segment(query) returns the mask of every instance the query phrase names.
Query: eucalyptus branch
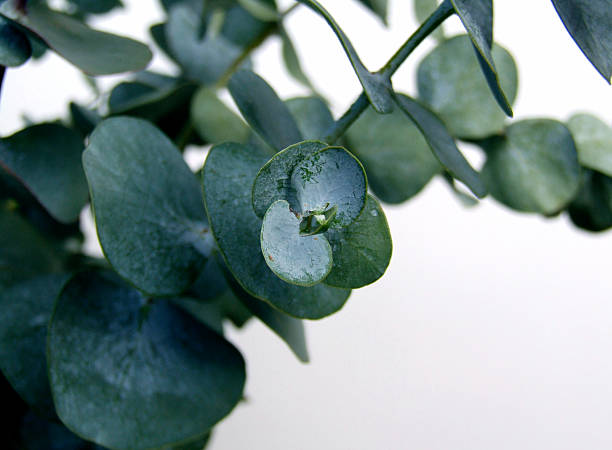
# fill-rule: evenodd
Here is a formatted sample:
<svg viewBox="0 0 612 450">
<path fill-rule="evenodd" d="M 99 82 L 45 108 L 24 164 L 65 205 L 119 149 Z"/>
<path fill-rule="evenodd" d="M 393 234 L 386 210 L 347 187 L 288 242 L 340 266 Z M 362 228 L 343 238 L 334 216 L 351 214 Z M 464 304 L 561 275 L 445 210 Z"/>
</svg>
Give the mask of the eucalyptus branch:
<svg viewBox="0 0 612 450">
<path fill-rule="evenodd" d="M 339 137 L 343 135 L 350 126 L 361 114 L 369 106 L 369 101 L 365 93 L 363 91 L 355 102 L 351 105 L 344 115 L 331 126 L 326 136 L 323 140 L 332 145 Z"/>
</svg>

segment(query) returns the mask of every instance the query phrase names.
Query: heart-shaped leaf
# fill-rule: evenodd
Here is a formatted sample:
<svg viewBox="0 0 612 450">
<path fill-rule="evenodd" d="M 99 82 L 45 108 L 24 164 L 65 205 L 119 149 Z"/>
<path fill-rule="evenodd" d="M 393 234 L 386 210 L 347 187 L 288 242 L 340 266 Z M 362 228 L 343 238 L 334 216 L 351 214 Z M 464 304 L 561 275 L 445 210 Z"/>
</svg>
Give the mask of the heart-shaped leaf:
<svg viewBox="0 0 612 450">
<path fill-rule="evenodd" d="M 612 177 L 612 128 L 596 117 L 589 114 L 576 114 L 570 118 L 567 125 L 574 139 L 578 153 L 579 162 L 584 166 L 598 171 Z"/>
<path fill-rule="evenodd" d="M 285 102 L 291 114 L 294 118 L 302 135 L 306 140 L 317 139 L 322 139 L 326 134 L 330 127 L 335 123 L 332 115 L 324 101 L 318 97 L 302 97 L 300 98 L 294 98 L 290 99 Z"/>
<path fill-rule="evenodd" d="M 20 180 L 54 218 L 63 223 L 69 223 L 77 220 L 80 212 L 88 200 L 88 189 L 81 162 L 81 157 L 84 145 L 79 135 L 70 129 L 58 124 L 42 124 L 27 128 L 9 137 L 0 140 L 0 163 Z"/>
<path fill-rule="evenodd" d="M 260 77 L 252 71 L 244 70 L 239 70 L 230 79 L 228 88 L 242 115 L 257 134 L 275 149 L 280 150 L 303 140 L 298 127 L 285 104 L 280 99 L 271 87 Z"/>
<path fill-rule="evenodd" d="M 461 20 L 472 41 L 480 65 L 486 80 L 498 104 L 507 115 L 511 117 L 513 116 L 511 105 L 502 88 L 495 65 L 492 53 L 493 37 L 493 4 L 492 0 L 451 0 L 454 8 Z"/>
<path fill-rule="evenodd" d="M 243 289 L 258 299 L 267 301 L 275 307 L 295 317 L 317 319 L 333 313 L 341 308 L 350 294 L 349 290 L 334 288 L 320 284 L 310 287 L 302 287 L 284 282 L 272 272 L 264 261 L 260 241 L 261 219 L 255 215 L 251 202 L 251 187 L 260 167 L 268 160 L 268 156 L 255 148 L 229 143 L 214 146 L 209 153 L 203 171 L 203 183 L 204 199 L 212 230 L 221 253 L 229 269 Z"/>
<path fill-rule="evenodd" d="M 145 45 L 130 39 L 94 30 L 70 16 L 48 9 L 44 2 L 29 2 L 27 6 L 27 13 L 25 14 L 14 7 L 9 1 L 0 6 L 0 12 L 36 34 L 47 45 L 67 60 L 85 72 L 92 75 L 102 75 L 118 73 L 143 69 L 152 58 L 152 53 Z"/>
<path fill-rule="evenodd" d="M 89 185 L 99 239 L 106 256 L 117 272 L 143 291 L 153 295 L 176 295 L 185 290 L 197 277 L 201 271 L 213 245 L 201 199 L 199 183 L 173 144 L 153 125 L 140 119 L 118 117 L 105 120 L 98 125 L 90 137 L 89 145 L 84 153 L 83 160 Z"/>
<path fill-rule="evenodd" d="M 29 40 L 25 34 L 7 20 L 0 16 L 0 66 L 13 67 L 19 66 L 26 62 L 30 57 L 32 53 L 32 49 Z"/>
<path fill-rule="evenodd" d="M 391 236 L 384 213 L 377 201 L 372 196 L 368 196 L 365 208 L 357 220 L 347 227 L 339 229 L 331 229 L 324 234 L 331 244 L 333 255 L 333 268 L 325 280 L 325 284 L 345 288 L 359 288 L 372 283 L 383 275 L 390 261 L 392 250 Z"/>
<path fill-rule="evenodd" d="M 585 55 L 609 84 L 612 76 L 612 35 L 610 31 L 612 27 L 612 11 L 609 0 L 552 0 L 554 6 L 569 33 Z"/>
<path fill-rule="evenodd" d="M 400 107 L 413 121 L 420 130 L 435 156 L 445 169 L 455 178 L 461 181 L 478 197 L 483 197 L 487 194 L 487 190 L 478 173 L 473 169 L 457 147 L 455 142 L 442 121 L 432 112 L 415 100 L 402 95 L 396 97 Z"/>
<path fill-rule="evenodd" d="M 51 388 L 57 412 L 62 422 L 79 435 L 105 447 L 139 449 L 155 448 L 182 444 L 205 436 L 214 424 L 228 414 L 241 398 L 245 379 L 245 365 L 240 353 L 218 334 L 195 320 L 168 301 L 147 299 L 109 274 L 86 272 L 78 275 L 69 282 L 58 299 L 49 327 L 47 351 Z"/>
<path fill-rule="evenodd" d="M 580 188 L 577 195 L 572 201 L 568 208 L 568 212 L 571 219 L 574 224 L 579 227 L 591 231 L 604 231 L 612 226 L 612 178 L 598 172 L 586 169 L 581 172 L 581 179 Z"/>
<path fill-rule="evenodd" d="M 37 277 L 17 284 L 0 292 L 0 307 L 2 311 L 0 318 L 0 368 L 15 390 L 34 410 L 50 419 L 56 418 L 47 375 L 46 346 L 47 326 L 52 313 L 56 298 L 70 276 L 65 274 L 56 274 Z"/>
<path fill-rule="evenodd" d="M 217 97 L 214 91 L 206 87 L 202 87 L 193 98 L 191 105 L 191 119 L 195 128 L 201 137 L 207 142 L 214 144 L 229 141 L 242 143 L 246 143 L 249 139 L 250 131 L 247 125 Z"/>
<path fill-rule="evenodd" d="M 474 53 L 472 42 L 466 34 L 452 38 L 442 43 L 424 58 L 419 65 L 417 75 L 419 98 L 436 111 L 454 136 L 475 139 L 479 139 L 501 133 L 504 129 L 505 115 L 496 102 L 487 84 L 481 75 L 481 67 Z M 492 55 L 502 88 L 511 105 L 516 97 L 518 78 L 516 66 L 511 55 L 498 45 L 493 45 Z"/>
<path fill-rule="evenodd" d="M 268 266 L 278 277 L 287 282 L 301 286 L 312 286 L 322 281 L 330 272 L 332 265 L 332 254 L 330 245 L 326 238 L 320 235 L 308 236 L 300 236 L 300 218 L 291 210 L 288 202 L 284 200 L 278 200 L 270 206 L 264 217 L 261 232 L 261 246 L 264 258 Z"/>
<path fill-rule="evenodd" d="M 394 106 L 391 83 L 386 77 L 381 74 L 369 72 L 365 67 L 349 39 L 326 9 L 321 6 L 316 0 L 297 0 L 309 7 L 323 18 L 332 29 L 338 38 L 370 102 L 376 111 L 380 113 L 389 113 L 393 110 Z"/>
<path fill-rule="evenodd" d="M 441 168 L 420 131 L 408 117 L 399 109 L 388 115 L 380 115 L 369 107 L 349 129 L 346 135 L 348 148 L 355 154 L 364 165 L 367 173 L 369 185 L 378 198 L 387 203 L 400 203 L 417 194 Z"/>
<path fill-rule="evenodd" d="M 507 128 L 505 136 L 484 141 L 483 145 L 487 153 L 487 160 L 482 171 L 482 176 L 492 195 L 499 201 L 516 210 L 528 212 L 536 212 L 548 215 L 556 213 L 569 203 L 576 193 L 579 186 L 579 168 L 576 150 L 571 134 L 563 124 L 553 120 L 541 120 L 518 121 Z"/>
</svg>

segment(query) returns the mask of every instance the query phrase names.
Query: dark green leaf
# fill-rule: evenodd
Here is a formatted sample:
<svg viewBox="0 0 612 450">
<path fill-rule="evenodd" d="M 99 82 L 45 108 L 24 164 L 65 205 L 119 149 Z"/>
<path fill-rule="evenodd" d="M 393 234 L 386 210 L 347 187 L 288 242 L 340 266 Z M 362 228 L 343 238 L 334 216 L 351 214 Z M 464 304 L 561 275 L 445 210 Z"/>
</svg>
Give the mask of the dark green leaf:
<svg viewBox="0 0 612 450">
<path fill-rule="evenodd" d="M 399 109 L 388 115 L 377 114 L 373 109 L 369 107 L 349 129 L 346 135 L 348 148 L 357 156 L 364 165 L 368 178 L 368 184 L 376 195 L 383 201 L 389 203 L 400 203 L 417 194 L 441 168 L 420 131 L 408 117 Z"/>
<path fill-rule="evenodd" d="M 62 424 L 45 420 L 30 411 L 23 418 L 19 431 L 21 438 L 22 447 L 19 447 L 20 450 L 36 450 L 40 449 L 51 450 L 104 450 L 103 448 L 86 441 L 82 439 L 73 433 Z"/>
<path fill-rule="evenodd" d="M 568 123 L 568 127 L 573 137 L 578 153 L 579 162 L 584 166 L 598 171 L 612 177 L 612 128 L 596 117 L 589 114 L 576 114 L 569 119 Z"/>
<path fill-rule="evenodd" d="M 82 166 L 81 157 L 84 145 L 79 135 L 69 128 L 56 124 L 42 124 L 27 128 L 7 138 L 0 140 L 0 163 L 23 183 L 58 222 L 69 223 L 75 221 L 88 199 L 87 185 Z"/>
<path fill-rule="evenodd" d="M 43 2 L 29 2 L 25 15 L 11 7 L 7 3 L 2 5 L 0 12 L 15 20 L 41 38 L 45 43 L 59 54 L 85 72 L 94 75 L 101 75 L 118 73 L 142 69 L 148 64 L 152 57 L 150 50 L 144 45 L 131 39 L 93 30 L 81 22 L 64 14 L 48 9 Z"/>
<path fill-rule="evenodd" d="M 50 382 L 57 412 L 63 423 L 79 435 L 106 447 L 140 449 L 184 444 L 203 436 L 240 401 L 245 379 L 244 362 L 239 352 L 218 334 L 196 321 L 166 300 L 145 299 L 136 291 L 122 284 L 112 274 L 82 273 L 71 280 L 58 299 L 49 328 L 48 343 L 48 358 Z"/>
<path fill-rule="evenodd" d="M 612 32 L 612 10 L 609 0 L 553 0 L 554 5 L 566 28 L 576 43 L 602 76 L 603 76 L 609 84 L 612 76 Z"/>
<path fill-rule="evenodd" d="M 387 8 L 388 10 L 387 0 L 358 0 L 376 14 L 386 25 L 387 21 Z"/>
<path fill-rule="evenodd" d="M 40 414 L 50 419 L 56 417 L 49 387 L 45 349 L 48 323 L 52 313 L 56 298 L 70 275 L 57 274 L 37 277 L 14 285 L 7 289 L 0 290 L 0 308 L 3 312 L 0 316 L 0 367 L 12 386 L 27 403 Z"/>
<path fill-rule="evenodd" d="M 89 184 L 99 239 L 106 256 L 117 272 L 143 291 L 153 295 L 176 295 L 185 290 L 197 277 L 201 271 L 213 245 L 202 204 L 198 182 L 175 147 L 158 129 L 143 120 L 124 117 L 106 119 L 98 125 L 90 137 L 89 145 L 84 153 L 84 165 Z"/>
<path fill-rule="evenodd" d="M 263 38 L 270 29 L 275 25 L 270 22 L 264 22 L 257 19 L 241 6 L 236 5 L 228 8 L 225 12 L 225 19 L 221 28 L 221 33 L 223 37 L 242 49 L 247 49 Z M 274 1 L 264 1 L 272 9 L 276 9 Z"/>
<path fill-rule="evenodd" d="M 231 78 L 228 85 L 231 94 L 246 121 L 269 145 L 278 150 L 282 149 L 303 140 L 300 132 L 287 107 L 280 99 L 271 87 L 260 77 L 251 71 L 245 70 L 239 70 Z"/>
<path fill-rule="evenodd" d="M 291 114 L 296 121 L 299 129 L 304 139 L 321 139 L 335 122 L 329 109 L 323 100 L 318 97 L 302 97 L 291 99 L 285 102 Z"/>
<path fill-rule="evenodd" d="M 593 171 L 587 169 L 582 171 L 581 181 L 578 193 L 569 206 L 568 211 L 571 219 L 576 226 L 591 231 L 602 231 L 612 227 L 612 178 L 603 174 Z"/>
<path fill-rule="evenodd" d="M 70 3 L 77 7 L 79 11 L 83 13 L 94 14 L 101 14 L 109 12 L 112 10 L 123 6 L 120 0 L 69 0 Z"/>
<path fill-rule="evenodd" d="M 528 212 L 537 212 L 548 215 L 556 213 L 568 204 L 577 192 L 579 181 L 579 168 L 576 150 L 569 130 L 561 123 L 551 120 L 541 120 L 518 121 L 506 129 L 506 136 L 485 141 L 483 145 L 487 152 L 487 160 L 482 171 L 482 175 L 492 195 L 499 201 L 516 210 Z"/>
<path fill-rule="evenodd" d="M 315 0 L 297 0 L 301 3 L 305 4 L 322 17 L 332 29 L 338 38 L 346 54 L 349 59 L 358 78 L 370 102 L 376 111 L 380 113 L 389 113 L 393 110 L 394 104 L 392 96 L 392 88 L 389 80 L 380 74 L 369 72 L 360 59 L 351 42 L 330 14 Z"/>
<path fill-rule="evenodd" d="M 149 32 L 154 42 L 163 52 L 167 56 L 173 61 L 179 64 L 169 46 L 166 36 L 165 23 L 159 23 L 151 26 Z"/>
<path fill-rule="evenodd" d="M 26 62 L 30 57 L 32 53 L 32 49 L 29 40 L 25 34 L 7 20 L 0 16 L 0 66 L 15 67 L 19 66 Z"/>
<path fill-rule="evenodd" d="M 331 247 L 325 237 L 319 235 L 313 236 L 300 236 L 300 220 L 291 210 L 288 202 L 284 200 L 278 200 L 270 206 L 264 217 L 261 232 L 261 246 L 264 258 L 268 266 L 278 277 L 287 282 L 301 286 L 312 286 L 322 281 L 328 274 L 332 266 L 332 256 Z"/>
<path fill-rule="evenodd" d="M 199 134 L 201 138 L 210 143 L 215 144 L 228 141 L 245 143 L 249 140 L 250 131 L 246 124 L 218 98 L 214 91 L 206 87 L 202 87 L 193 98 L 191 105 L 191 118 L 193 125 Z"/>
<path fill-rule="evenodd" d="M 260 167 L 267 161 L 268 157 L 253 148 L 229 143 L 213 147 L 208 156 L 203 172 L 204 199 L 213 232 L 220 250 L 229 269 L 243 288 L 250 294 L 259 299 L 267 301 L 278 309 L 296 317 L 318 319 L 333 313 L 341 308 L 350 294 L 349 290 L 333 288 L 320 284 L 307 288 L 286 283 L 278 278 L 264 262 L 260 244 L 260 233 L 262 222 L 253 211 L 251 203 L 251 186 Z"/>
<path fill-rule="evenodd" d="M 431 148 L 434 154 L 445 169 L 454 177 L 461 181 L 478 197 L 482 197 L 487 194 L 487 190 L 478 174 L 469 164 L 457 147 L 454 140 L 441 120 L 432 112 L 418 102 L 406 96 L 397 96 L 397 100 L 400 107 L 413 121 L 421 131 L 425 139 Z"/>
<path fill-rule="evenodd" d="M 69 107 L 71 118 L 71 126 L 84 137 L 89 135 L 95 127 L 102 119 L 98 113 L 94 111 L 81 106 L 73 102 L 70 102 Z"/>
<path fill-rule="evenodd" d="M 500 133 L 504 130 L 505 114 L 498 106 L 487 84 L 481 74 L 481 67 L 474 53 L 470 38 L 466 35 L 460 35 L 442 43 L 424 58 L 420 64 L 417 72 L 419 97 L 437 112 L 454 136 L 466 138 L 479 139 Z M 516 97 L 518 78 L 516 66 L 511 55 L 500 46 L 494 45 L 492 54 L 503 91 L 507 94 L 510 105 Z"/>
<path fill-rule="evenodd" d="M 507 115 L 511 117 L 513 116 L 511 105 L 502 88 L 497 72 L 492 54 L 493 36 L 493 4 L 492 0 L 451 0 L 455 10 L 459 16 L 471 39 L 480 65 L 486 80 L 498 104 Z"/>
<path fill-rule="evenodd" d="M 359 288 L 374 282 L 383 275 L 390 261 L 392 250 L 391 236 L 383 210 L 378 203 L 372 196 L 368 196 L 364 210 L 357 220 L 347 227 L 340 229 L 330 229 L 325 235 L 328 239 L 333 251 L 333 266 L 329 275 L 325 280 L 325 284 L 343 288 Z"/>
<path fill-rule="evenodd" d="M 204 302 L 188 298 L 183 298 L 173 299 L 173 302 L 199 321 L 207 326 L 219 334 L 223 336 L 223 312 L 218 306 L 218 305 L 212 302 Z"/>
</svg>

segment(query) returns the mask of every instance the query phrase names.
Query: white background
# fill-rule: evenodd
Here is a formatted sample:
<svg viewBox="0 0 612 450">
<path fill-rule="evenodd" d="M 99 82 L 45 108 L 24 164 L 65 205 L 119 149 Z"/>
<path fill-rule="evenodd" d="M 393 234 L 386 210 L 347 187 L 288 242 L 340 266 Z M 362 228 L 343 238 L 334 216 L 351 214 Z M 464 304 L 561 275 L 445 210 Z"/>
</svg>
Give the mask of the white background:
<svg viewBox="0 0 612 450">
<path fill-rule="evenodd" d="M 389 270 L 379 283 L 355 292 L 341 312 L 327 319 L 306 324 L 312 363 L 302 366 L 279 339 L 255 320 L 243 330 L 228 329 L 228 336 L 246 356 L 248 373 L 247 400 L 216 428 L 211 449 L 311 450 L 354 449 L 418 449 L 431 450 L 574 449 L 607 450 L 612 448 L 612 320 L 611 277 L 612 233 L 593 235 L 576 230 L 565 216 L 553 219 L 513 213 L 489 198 L 473 209 L 463 209 L 441 181 L 434 181 L 415 199 L 402 206 L 385 208 L 394 240 L 394 254 Z M 518 119 L 543 116 L 564 120 L 574 111 L 591 111 L 612 124 L 612 89 L 586 60 L 569 37 L 549 1 L 496 0 L 495 39 L 514 54 L 519 63 L 520 87 L 514 110 Z M 8 72 L 0 105 L 0 132 L 3 136 L 19 129 L 21 114 L 40 120 L 66 114 L 67 98 L 87 102 L 94 98 L 77 71 L 56 56 Z M 321 92 L 330 97 L 337 117 L 359 94 L 359 85 L 336 39 L 321 19 L 302 6 L 287 19 L 307 72 Z M 352 0 L 321 0 L 342 25 L 369 67 L 378 69 L 416 27 L 409 1 L 391 0 L 389 30 Z M 146 28 L 162 17 L 155 0 L 125 1 L 128 8 L 96 22 L 97 26 L 150 42 Z M 279 63 L 280 44 L 272 39 L 256 56 L 256 68 L 283 97 L 307 93 L 287 77 Z M 431 42 L 415 53 L 393 79 L 396 89 L 414 94 L 414 69 Z M 153 63 L 159 70 L 175 70 L 161 57 Z M 457 18 L 447 22 L 452 33 L 462 30 Z M 107 76 L 102 84 L 111 86 L 117 78 Z M 292 5 L 290 0 L 278 0 L 283 8 Z M 478 163 L 476 153 L 467 152 Z"/>
</svg>

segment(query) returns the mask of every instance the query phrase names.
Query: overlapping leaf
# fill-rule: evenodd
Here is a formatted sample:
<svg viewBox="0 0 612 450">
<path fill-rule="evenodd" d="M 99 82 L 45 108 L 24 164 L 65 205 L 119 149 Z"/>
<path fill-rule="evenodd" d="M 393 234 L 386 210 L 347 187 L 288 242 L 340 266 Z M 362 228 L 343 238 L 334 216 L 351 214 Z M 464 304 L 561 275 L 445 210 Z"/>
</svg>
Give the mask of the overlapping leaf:
<svg viewBox="0 0 612 450">
<path fill-rule="evenodd" d="M 26 62 L 30 57 L 32 53 L 32 49 L 29 40 L 25 34 L 7 20 L 0 16 L 0 66 L 12 67 L 16 67 Z"/>
<path fill-rule="evenodd" d="M 191 119 L 195 128 L 202 139 L 213 144 L 229 141 L 242 143 L 246 143 L 249 139 L 250 131 L 246 124 L 217 97 L 214 91 L 206 87 L 202 87 L 193 98 L 191 105 Z"/>
<path fill-rule="evenodd" d="M 578 153 L 579 162 L 584 166 L 603 173 L 612 177 L 612 128 L 596 117 L 589 114 L 575 114 L 569 120 L 567 125 L 574 139 Z"/>
</svg>

